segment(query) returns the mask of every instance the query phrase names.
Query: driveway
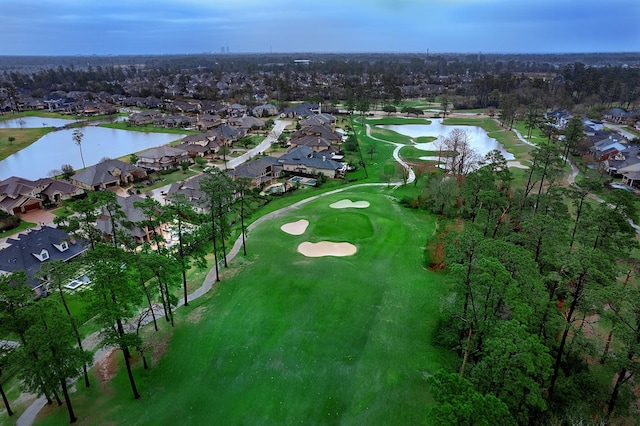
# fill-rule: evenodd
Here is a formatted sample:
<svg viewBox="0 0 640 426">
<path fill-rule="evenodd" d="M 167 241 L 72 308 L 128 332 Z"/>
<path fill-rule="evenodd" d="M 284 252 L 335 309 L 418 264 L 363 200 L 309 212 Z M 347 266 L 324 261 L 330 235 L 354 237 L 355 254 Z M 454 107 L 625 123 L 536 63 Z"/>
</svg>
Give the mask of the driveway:
<svg viewBox="0 0 640 426">
<path fill-rule="evenodd" d="M 293 122 L 290 120 L 279 120 L 275 120 L 275 124 L 273 129 L 261 143 L 240 156 L 229 160 L 226 164 L 216 165 L 222 169 L 233 169 L 257 155 L 264 153 L 277 139 L 283 131 L 286 126 Z"/>
<path fill-rule="evenodd" d="M 604 123 L 604 127 L 614 131 L 618 133 L 625 138 L 630 141 L 637 138 L 638 137 L 634 134 L 626 130 L 623 126 L 610 123 Z"/>
</svg>

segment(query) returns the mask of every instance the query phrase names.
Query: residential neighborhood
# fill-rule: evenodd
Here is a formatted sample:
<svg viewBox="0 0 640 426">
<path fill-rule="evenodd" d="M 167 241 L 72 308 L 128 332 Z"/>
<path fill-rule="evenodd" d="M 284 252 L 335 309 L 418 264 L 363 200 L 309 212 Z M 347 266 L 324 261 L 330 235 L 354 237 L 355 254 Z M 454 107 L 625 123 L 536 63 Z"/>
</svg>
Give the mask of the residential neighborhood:
<svg viewBox="0 0 640 426">
<path fill-rule="evenodd" d="M 638 255 L 640 176 L 640 60 L 632 54 L 607 55 L 443 54 L 423 54 L 197 55 L 59 58 L 0 62 L 0 187 L 0 383 L 8 421 L 13 406 L 20 417 L 16 424 L 53 423 L 71 422 L 163 424 L 336 423 L 409 424 L 546 424 L 630 424 L 640 413 L 635 404 L 638 324 Z M 64 139 L 62 160 L 43 142 L 52 135 Z"/>
</svg>

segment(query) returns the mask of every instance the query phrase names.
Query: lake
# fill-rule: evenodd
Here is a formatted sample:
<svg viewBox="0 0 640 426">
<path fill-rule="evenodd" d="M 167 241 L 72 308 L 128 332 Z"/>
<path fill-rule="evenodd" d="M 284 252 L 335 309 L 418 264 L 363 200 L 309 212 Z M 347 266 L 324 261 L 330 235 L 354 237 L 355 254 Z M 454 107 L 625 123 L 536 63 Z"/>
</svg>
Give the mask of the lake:
<svg viewBox="0 0 640 426">
<path fill-rule="evenodd" d="M 83 168 L 79 148 L 73 140 L 73 129 L 65 129 L 49 133 L 22 150 L 0 161 L 0 180 L 13 176 L 17 176 L 32 180 L 48 176 L 51 170 L 60 170 L 63 164 L 70 164 L 76 170 Z M 105 157 L 114 159 L 151 148 L 163 145 L 182 138 L 186 135 L 176 134 L 150 133 L 113 129 L 94 126 L 88 126 L 81 129 L 84 135 L 82 142 L 82 152 L 87 167 L 96 164 Z"/>
<path fill-rule="evenodd" d="M 405 124 L 407 125 L 381 125 L 379 127 L 391 130 L 403 135 L 415 138 L 423 136 L 442 137 L 446 137 L 454 129 L 459 129 L 467 133 L 471 147 L 480 155 L 484 157 L 487 153 L 493 150 L 499 150 L 506 160 L 515 160 L 514 155 L 510 153 L 495 139 L 489 137 L 484 129 L 476 126 L 466 126 L 442 125 L 442 119 L 432 119 L 431 124 L 427 125 Z M 427 143 L 420 143 L 415 145 L 415 148 L 426 151 L 438 151 L 437 141 Z M 433 157 L 423 157 L 423 159 L 433 160 Z"/>
<path fill-rule="evenodd" d="M 61 127 L 73 123 L 79 120 L 71 120 L 55 118 L 29 117 L 23 117 L 19 118 L 0 121 L 0 128 L 31 128 L 54 127 Z"/>
</svg>

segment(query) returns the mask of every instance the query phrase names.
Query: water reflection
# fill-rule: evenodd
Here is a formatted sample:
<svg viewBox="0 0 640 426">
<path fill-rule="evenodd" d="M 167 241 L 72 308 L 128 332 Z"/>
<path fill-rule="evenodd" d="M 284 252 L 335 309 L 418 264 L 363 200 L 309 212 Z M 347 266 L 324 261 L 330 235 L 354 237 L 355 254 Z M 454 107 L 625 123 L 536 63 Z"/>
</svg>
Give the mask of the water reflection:
<svg viewBox="0 0 640 426">
<path fill-rule="evenodd" d="M 75 170 L 83 168 L 79 149 L 72 137 L 73 129 L 65 129 L 49 133 L 24 149 L 0 161 L 0 180 L 14 175 L 34 180 L 39 178 L 48 176 L 50 171 L 61 169 L 62 164 L 71 164 Z M 103 158 L 116 158 L 154 147 L 161 146 L 185 136 L 178 134 L 148 133 L 105 128 L 94 126 L 83 127 L 82 151 L 87 166 L 96 164 Z"/>
<path fill-rule="evenodd" d="M 484 156 L 489 152 L 493 150 L 499 150 L 507 161 L 515 159 L 514 155 L 510 153 L 495 139 L 489 137 L 484 129 L 476 126 L 468 126 L 442 125 L 442 119 L 433 119 L 430 125 L 418 125 L 414 124 L 400 125 L 383 125 L 378 127 L 380 127 L 394 131 L 400 134 L 415 138 L 424 136 L 439 137 L 445 137 L 454 129 L 459 129 L 467 133 L 471 146 L 479 155 Z M 415 145 L 415 148 L 426 151 L 438 151 L 437 141 L 427 143 L 420 143 Z"/>
</svg>

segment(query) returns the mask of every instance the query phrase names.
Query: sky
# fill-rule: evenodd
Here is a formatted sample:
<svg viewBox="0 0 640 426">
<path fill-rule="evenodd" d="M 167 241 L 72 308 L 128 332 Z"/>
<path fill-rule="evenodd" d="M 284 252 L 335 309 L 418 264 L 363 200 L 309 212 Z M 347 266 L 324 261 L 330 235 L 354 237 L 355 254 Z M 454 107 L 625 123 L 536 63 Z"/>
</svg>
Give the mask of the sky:
<svg viewBox="0 0 640 426">
<path fill-rule="evenodd" d="M 220 53 L 222 48 L 230 53 L 350 53 L 354 52 L 473 53 L 551 53 L 640 52 L 640 0 L 0 0 L 0 55 L 99 55 Z"/>
</svg>

